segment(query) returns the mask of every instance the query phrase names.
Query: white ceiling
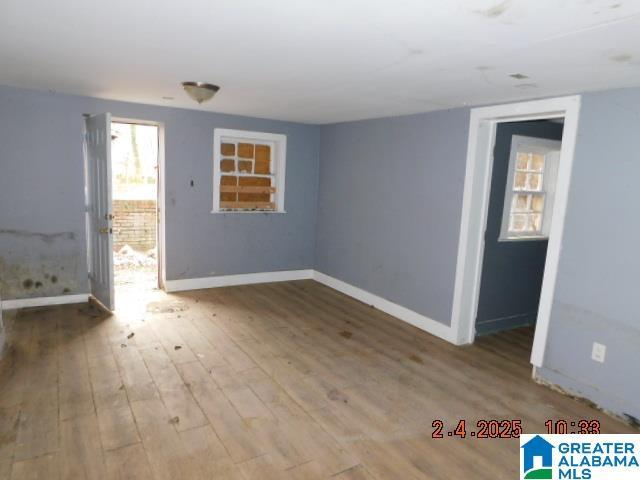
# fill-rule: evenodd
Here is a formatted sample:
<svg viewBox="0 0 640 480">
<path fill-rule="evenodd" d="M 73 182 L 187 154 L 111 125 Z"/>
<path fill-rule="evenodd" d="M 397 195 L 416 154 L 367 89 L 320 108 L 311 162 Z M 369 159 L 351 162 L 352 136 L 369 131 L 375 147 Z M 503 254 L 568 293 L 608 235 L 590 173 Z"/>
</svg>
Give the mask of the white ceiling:
<svg viewBox="0 0 640 480">
<path fill-rule="evenodd" d="M 0 0 L 0 84 L 122 100 L 313 123 L 325 123 L 411 113 L 608 88 L 640 85 L 640 0 L 202 0 L 114 0 L 99 2 L 88 0 Z M 219 84 L 222 88 L 212 102 L 199 106 L 187 98 L 178 84 L 185 79 Z M 508 75 L 521 72 L 530 78 L 516 80 Z"/>
</svg>

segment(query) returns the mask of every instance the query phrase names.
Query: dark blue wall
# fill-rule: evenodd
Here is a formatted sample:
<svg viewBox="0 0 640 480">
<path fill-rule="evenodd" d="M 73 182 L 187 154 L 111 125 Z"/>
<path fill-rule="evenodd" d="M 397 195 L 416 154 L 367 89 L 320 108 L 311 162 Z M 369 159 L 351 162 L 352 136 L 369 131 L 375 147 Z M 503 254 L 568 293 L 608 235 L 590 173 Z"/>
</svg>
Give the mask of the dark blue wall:
<svg viewBox="0 0 640 480">
<path fill-rule="evenodd" d="M 535 323 L 537 313 L 546 256 L 547 240 L 498 241 L 502 222 L 512 136 L 517 135 L 558 140 L 562 138 L 562 124 L 545 121 L 499 123 L 497 127 L 485 242 L 476 329 L 478 335 L 514 328 Z"/>
</svg>

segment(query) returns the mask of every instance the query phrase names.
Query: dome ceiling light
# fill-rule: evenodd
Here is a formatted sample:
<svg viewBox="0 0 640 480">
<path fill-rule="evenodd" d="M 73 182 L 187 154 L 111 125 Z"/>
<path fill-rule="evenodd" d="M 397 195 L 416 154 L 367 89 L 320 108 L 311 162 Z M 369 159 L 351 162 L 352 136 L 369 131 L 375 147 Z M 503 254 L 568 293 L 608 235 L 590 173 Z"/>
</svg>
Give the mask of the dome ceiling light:
<svg viewBox="0 0 640 480">
<path fill-rule="evenodd" d="M 219 86 L 202 82 L 198 82 L 189 81 L 185 82 L 182 82 L 182 85 L 187 94 L 194 100 L 200 104 L 211 99 L 218 91 L 220 88 Z"/>
</svg>

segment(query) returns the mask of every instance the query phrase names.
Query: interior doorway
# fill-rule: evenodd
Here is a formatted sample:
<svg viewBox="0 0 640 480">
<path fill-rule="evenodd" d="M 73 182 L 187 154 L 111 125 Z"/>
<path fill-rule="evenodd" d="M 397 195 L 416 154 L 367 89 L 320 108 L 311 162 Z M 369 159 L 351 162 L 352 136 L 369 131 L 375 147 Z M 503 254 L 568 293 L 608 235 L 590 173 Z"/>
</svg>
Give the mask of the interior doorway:
<svg viewBox="0 0 640 480">
<path fill-rule="evenodd" d="M 111 124 L 112 201 L 112 213 L 114 278 L 115 286 L 119 288 L 151 289 L 159 287 L 158 234 L 159 219 L 158 215 L 159 151 L 159 125 L 137 123 L 132 121 L 114 120 Z"/>
<path fill-rule="evenodd" d="M 533 343 L 533 330 L 537 317 L 551 223 L 563 129 L 563 118 L 550 120 L 535 120 L 498 123 L 496 130 L 490 190 L 483 250 L 481 276 L 475 330 L 477 337 L 514 329 L 531 330 L 528 336 Z"/>
<path fill-rule="evenodd" d="M 556 185 L 548 228 L 548 241 L 538 305 L 533 343 L 530 359 L 534 369 L 543 365 L 563 235 L 571 175 L 577 136 L 581 99 L 580 95 L 554 98 L 471 109 L 463 199 L 451 326 L 451 334 L 456 344 L 473 343 L 475 339 L 486 231 L 491 189 L 494 148 L 498 125 L 507 122 L 519 122 L 537 120 L 564 119 L 561 148 L 558 160 Z"/>
</svg>

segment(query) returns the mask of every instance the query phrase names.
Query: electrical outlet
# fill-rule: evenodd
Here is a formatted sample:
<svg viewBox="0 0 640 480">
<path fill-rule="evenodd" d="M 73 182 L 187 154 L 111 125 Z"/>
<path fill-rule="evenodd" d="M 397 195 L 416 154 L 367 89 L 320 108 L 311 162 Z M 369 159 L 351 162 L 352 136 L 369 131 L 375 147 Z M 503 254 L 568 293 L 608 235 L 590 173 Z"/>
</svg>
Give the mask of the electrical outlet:
<svg viewBox="0 0 640 480">
<path fill-rule="evenodd" d="M 606 346 L 602 344 L 595 342 L 593 344 L 591 358 L 595 361 L 602 363 L 604 363 L 605 359 L 606 351 Z"/>
</svg>

